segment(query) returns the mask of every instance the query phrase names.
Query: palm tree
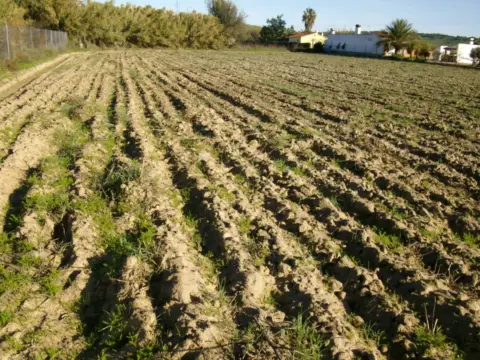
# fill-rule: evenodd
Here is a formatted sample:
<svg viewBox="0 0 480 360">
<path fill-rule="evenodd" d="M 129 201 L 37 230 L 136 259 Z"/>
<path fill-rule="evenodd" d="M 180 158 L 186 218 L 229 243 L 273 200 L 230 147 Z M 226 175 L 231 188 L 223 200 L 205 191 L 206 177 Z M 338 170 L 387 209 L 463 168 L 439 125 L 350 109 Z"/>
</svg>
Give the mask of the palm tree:
<svg viewBox="0 0 480 360">
<path fill-rule="evenodd" d="M 387 48 L 394 48 L 396 55 L 411 42 L 417 38 L 418 36 L 411 23 L 404 19 L 396 19 L 383 30 L 386 34 L 383 39 L 378 42 L 378 45 L 383 45 Z"/>
<path fill-rule="evenodd" d="M 305 26 L 305 31 L 306 31 L 310 32 L 315 22 L 317 16 L 316 11 L 311 8 L 307 8 L 304 12 L 303 14 L 302 21 L 304 22 Z"/>
</svg>

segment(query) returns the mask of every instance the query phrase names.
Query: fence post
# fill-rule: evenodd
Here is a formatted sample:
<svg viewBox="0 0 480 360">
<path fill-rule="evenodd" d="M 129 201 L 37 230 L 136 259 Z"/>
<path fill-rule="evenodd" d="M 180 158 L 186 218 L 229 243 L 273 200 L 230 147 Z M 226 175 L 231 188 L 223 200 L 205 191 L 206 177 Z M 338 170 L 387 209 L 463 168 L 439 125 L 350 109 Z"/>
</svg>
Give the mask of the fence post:
<svg viewBox="0 0 480 360">
<path fill-rule="evenodd" d="M 8 60 L 11 60 L 10 46 L 9 39 L 9 31 L 8 26 L 9 25 L 5 24 L 6 43 L 7 47 L 7 54 Z"/>
<path fill-rule="evenodd" d="M 34 48 L 33 39 L 33 31 L 32 27 L 29 27 L 30 33 L 30 45 L 32 49 Z"/>
</svg>

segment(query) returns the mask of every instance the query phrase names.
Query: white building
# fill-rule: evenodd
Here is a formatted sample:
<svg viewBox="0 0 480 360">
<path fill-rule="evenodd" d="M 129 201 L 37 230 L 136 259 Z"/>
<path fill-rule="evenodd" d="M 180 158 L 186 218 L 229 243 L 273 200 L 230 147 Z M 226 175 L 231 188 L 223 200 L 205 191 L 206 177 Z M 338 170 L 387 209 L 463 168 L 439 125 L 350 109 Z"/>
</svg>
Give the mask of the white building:
<svg viewBox="0 0 480 360">
<path fill-rule="evenodd" d="M 480 47 L 480 45 L 476 45 L 474 44 L 474 40 L 472 37 L 469 44 L 458 44 L 457 49 L 457 64 L 471 65 L 473 64 L 473 60 L 470 56 L 472 49 Z"/>
<path fill-rule="evenodd" d="M 450 62 L 465 65 L 472 65 L 473 61 L 470 56 L 471 50 L 480 46 L 474 44 L 474 40 L 472 37 L 469 44 L 460 44 L 453 46 L 440 46 L 435 49 L 434 56 L 434 60 L 439 61 Z"/>
<path fill-rule="evenodd" d="M 382 38 L 377 34 L 362 34 L 361 25 L 356 25 L 355 34 L 337 34 L 333 29 L 326 42 L 325 43 L 324 52 L 355 53 L 369 55 L 377 55 L 381 56 L 386 53 L 384 45 L 376 45 Z M 388 50 L 387 53 L 391 53 Z"/>
<path fill-rule="evenodd" d="M 308 32 L 298 33 L 293 35 L 289 37 L 289 43 L 292 44 L 304 44 L 305 46 L 309 48 L 313 48 L 316 43 L 324 43 L 326 39 L 326 37 L 322 34 L 324 33 L 318 33 L 318 31 L 314 31 L 316 32 Z"/>
</svg>

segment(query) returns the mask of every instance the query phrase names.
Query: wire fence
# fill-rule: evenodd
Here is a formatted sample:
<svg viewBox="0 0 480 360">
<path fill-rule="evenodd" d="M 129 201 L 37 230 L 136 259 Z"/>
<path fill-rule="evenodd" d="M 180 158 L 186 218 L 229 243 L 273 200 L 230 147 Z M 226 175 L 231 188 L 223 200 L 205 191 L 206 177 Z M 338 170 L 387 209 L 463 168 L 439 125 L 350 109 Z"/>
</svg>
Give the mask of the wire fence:
<svg viewBox="0 0 480 360">
<path fill-rule="evenodd" d="M 68 42 L 68 36 L 66 32 L 42 29 L 30 27 L 19 27 L 4 25 L 0 25 L 0 60 L 11 60 L 19 58 L 23 56 L 28 56 L 29 54 L 38 50 L 45 50 L 58 51 L 66 49 Z"/>
</svg>

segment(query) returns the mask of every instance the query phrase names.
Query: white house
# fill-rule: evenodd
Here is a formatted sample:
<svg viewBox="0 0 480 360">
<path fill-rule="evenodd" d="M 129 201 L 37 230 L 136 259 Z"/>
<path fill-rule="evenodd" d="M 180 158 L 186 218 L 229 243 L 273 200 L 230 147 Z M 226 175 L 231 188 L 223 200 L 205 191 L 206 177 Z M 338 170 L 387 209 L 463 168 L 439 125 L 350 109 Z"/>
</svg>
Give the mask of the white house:
<svg viewBox="0 0 480 360">
<path fill-rule="evenodd" d="M 335 30 L 332 29 L 332 33 L 328 35 L 328 39 L 325 43 L 324 50 L 326 52 L 351 53 L 355 53 L 369 55 L 383 55 L 390 52 L 385 50 L 385 46 L 376 44 L 382 39 L 378 34 L 362 34 L 361 25 L 356 25 L 356 29 L 354 34 L 336 34 Z"/>
<path fill-rule="evenodd" d="M 457 64 L 468 65 L 472 65 L 473 61 L 470 55 L 472 49 L 480 47 L 480 45 L 475 45 L 472 37 L 469 44 L 460 44 L 453 46 L 440 46 L 435 49 L 434 55 L 434 59 L 437 61 L 456 62 Z"/>
<path fill-rule="evenodd" d="M 473 65 L 473 60 L 470 56 L 472 49 L 480 47 L 480 45 L 476 45 L 474 44 L 474 40 L 472 37 L 469 44 L 458 44 L 457 49 L 457 64 Z"/>
<path fill-rule="evenodd" d="M 314 31 L 316 32 L 308 32 L 298 33 L 293 35 L 288 38 L 289 40 L 289 44 L 305 44 L 304 46 L 311 48 L 317 43 L 324 43 L 327 38 L 322 34 L 324 33 L 318 33 L 318 31 Z"/>
</svg>

